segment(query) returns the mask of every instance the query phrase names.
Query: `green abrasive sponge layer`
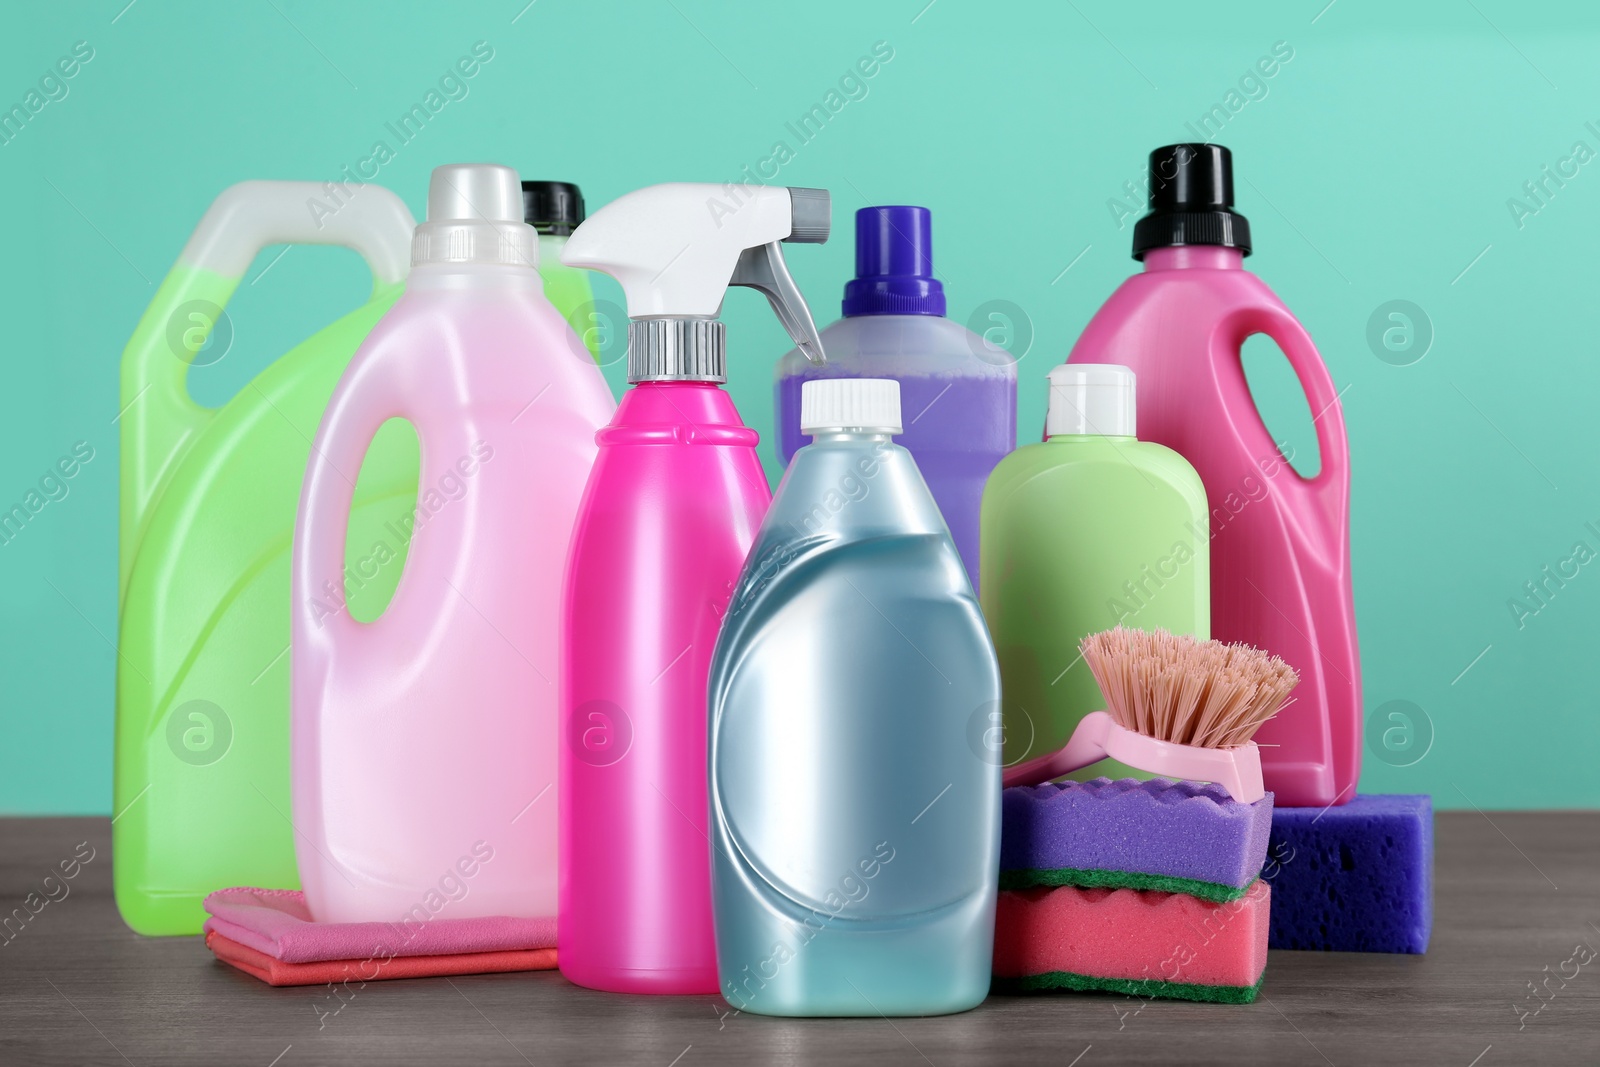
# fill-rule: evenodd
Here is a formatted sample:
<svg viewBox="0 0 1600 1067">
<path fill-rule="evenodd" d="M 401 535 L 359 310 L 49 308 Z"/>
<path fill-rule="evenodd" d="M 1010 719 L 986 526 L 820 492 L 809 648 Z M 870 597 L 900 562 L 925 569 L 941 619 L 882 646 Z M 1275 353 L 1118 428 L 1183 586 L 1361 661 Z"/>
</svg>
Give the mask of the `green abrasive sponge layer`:
<svg viewBox="0 0 1600 1067">
<path fill-rule="evenodd" d="M 1260 990 L 1262 978 L 1249 987 L 1209 986 L 1191 983 L 1104 978 L 1067 972 L 1050 972 L 1041 975 L 1012 979 L 995 979 L 993 984 L 995 992 L 1015 994 L 1046 992 L 1059 990 L 1112 992 L 1147 998 L 1176 999 L 1206 1002 L 1243 1004 L 1253 1002 Z"/>
</svg>

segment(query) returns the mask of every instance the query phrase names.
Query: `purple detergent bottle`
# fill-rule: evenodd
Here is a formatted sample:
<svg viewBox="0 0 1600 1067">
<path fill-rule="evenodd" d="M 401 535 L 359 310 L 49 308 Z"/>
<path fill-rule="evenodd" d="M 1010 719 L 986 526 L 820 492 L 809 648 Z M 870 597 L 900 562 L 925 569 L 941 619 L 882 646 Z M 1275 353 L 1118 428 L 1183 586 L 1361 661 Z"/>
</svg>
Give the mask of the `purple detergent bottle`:
<svg viewBox="0 0 1600 1067">
<path fill-rule="evenodd" d="M 930 211 L 915 206 L 876 206 L 856 212 L 856 277 L 846 284 L 841 318 L 821 333 L 827 364 L 815 366 L 796 348 L 779 361 L 776 383 L 779 447 L 786 466 L 798 449 L 810 442 L 799 429 L 802 382 L 826 377 L 891 378 L 900 382 L 904 432 L 896 441 L 911 452 L 941 512 L 973 583 L 977 585 L 979 511 L 985 481 L 998 462 L 1016 447 L 1016 371 L 1010 354 L 945 316 L 946 306 L 942 283 L 933 277 Z"/>
</svg>

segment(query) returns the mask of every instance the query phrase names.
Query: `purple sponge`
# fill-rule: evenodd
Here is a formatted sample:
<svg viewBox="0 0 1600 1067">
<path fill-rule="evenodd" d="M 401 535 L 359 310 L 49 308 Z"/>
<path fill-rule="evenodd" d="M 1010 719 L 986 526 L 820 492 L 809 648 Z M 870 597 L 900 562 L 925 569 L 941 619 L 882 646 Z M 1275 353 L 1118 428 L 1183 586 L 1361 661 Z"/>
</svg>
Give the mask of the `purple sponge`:
<svg viewBox="0 0 1600 1067">
<path fill-rule="evenodd" d="M 1237 803 L 1221 786 L 1184 781 L 1099 778 L 1085 783 L 1072 781 L 1005 789 L 1002 804 L 1001 886 L 1008 889 L 1068 885 L 1178 892 L 1220 903 L 1239 898 L 1260 873 L 1266 855 L 1272 812 L 1272 793 L 1252 804 Z"/>
<path fill-rule="evenodd" d="M 1277 808 L 1272 815 L 1270 856 L 1262 876 L 1272 884 L 1269 948 L 1424 954 L 1430 939 L 1432 912 L 1433 828 L 1431 798 L 1425 795 L 1358 795 L 1347 805 L 1328 808 Z"/>
</svg>

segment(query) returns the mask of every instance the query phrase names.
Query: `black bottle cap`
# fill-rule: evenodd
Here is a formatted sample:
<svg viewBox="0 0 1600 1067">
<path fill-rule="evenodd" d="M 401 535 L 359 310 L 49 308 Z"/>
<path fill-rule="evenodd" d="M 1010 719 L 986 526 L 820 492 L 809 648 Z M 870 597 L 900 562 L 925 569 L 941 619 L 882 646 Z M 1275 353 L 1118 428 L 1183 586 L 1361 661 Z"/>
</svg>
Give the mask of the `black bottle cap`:
<svg viewBox="0 0 1600 1067">
<path fill-rule="evenodd" d="M 1237 248 L 1246 256 L 1252 251 L 1248 220 L 1232 210 L 1234 200 L 1231 152 L 1223 145 L 1188 143 L 1165 146 L 1152 152 L 1149 158 L 1149 213 L 1135 224 L 1133 236 L 1133 258 L 1140 261 L 1149 249 L 1189 245 L 1207 245 Z"/>
<path fill-rule="evenodd" d="M 556 181 L 521 181 L 524 207 L 524 221 L 542 235 L 568 236 L 586 218 L 583 198 L 579 187 L 572 183 Z"/>
</svg>

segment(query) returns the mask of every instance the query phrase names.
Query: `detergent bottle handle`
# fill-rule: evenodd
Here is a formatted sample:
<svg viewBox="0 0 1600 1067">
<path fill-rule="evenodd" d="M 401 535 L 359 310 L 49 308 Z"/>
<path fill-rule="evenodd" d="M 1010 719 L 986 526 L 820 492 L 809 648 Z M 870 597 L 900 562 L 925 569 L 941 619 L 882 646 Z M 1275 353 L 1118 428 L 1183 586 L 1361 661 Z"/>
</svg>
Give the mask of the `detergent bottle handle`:
<svg viewBox="0 0 1600 1067">
<path fill-rule="evenodd" d="M 416 221 L 399 197 L 383 186 L 347 186 L 342 203 L 333 207 L 327 189 L 312 182 L 248 181 L 229 187 L 212 203 L 180 255 L 180 263 L 238 280 L 262 248 L 276 244 L 315 244 L 343 246 L 358 252 L 369 264 L 377 289 L 403 281 L 409 269 L 411 240 Z"/>
<path fill-rule="evenodd" d="M 328 649 L 335 643 L 352 639 L 364 627 L 351 616 L 346 605 L 345 575 L 346 541 L 357 478 L 371 442 L 385 422 L 392 418 L 407 418 L 422 438 L 425 430 L 415 398 L 409 395 L 415 376 L 395 373 L 390 357 L 405 354 L 391 347 L 408 339 L 392 333 L 372 337 L 359 351 L 333 395 L 309 454 L 299 505 L 292 555 L 292 608 L 297 654 L 302 633 L 310 643 Z M 426 467 L 428 451 L 423 447 L 423 462 Z M 401 597 L 399 588 L 391 605 Z"/>
<path fill-rule="evenodd" d="M 1346 505 L 1350 471 L 1347 436 L 1339 393 L 1309 334 L 1298 320 L 1273 297 L 1237 310 L 1233 324 L 1235 354 L 1248 336 L 1259 333 L 1269 337 L 1285 355 L 1305 394 L 1310 408 L 1320 456 L 1320 470 L 1313 478 L 1303 478 L 1289 466 L 1289 473 L 1312 491 L 1331 522 L 1337 525 Z"/>
<path fill-rule="evenodd" d="M 229 187 L 211 204 L 137 326 L 122 355 L 119 409 L 122 474 L 121 527 L 121 581 L 126 582 L 136 536 L 158 485 L 172 463 L 215 414 L 193 401 L 186 386 L 188 373 L 253 259 L 271 244 L 326 244 L 346 246 L 362 255 L 372 270 L 375 293 L 405 280 L 414 220 L 401 199 L 381 186 L 343 186 L 336 201 L 329 188 L 312 182 L 248 181 Z"/>
</svg>

